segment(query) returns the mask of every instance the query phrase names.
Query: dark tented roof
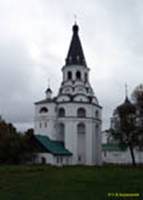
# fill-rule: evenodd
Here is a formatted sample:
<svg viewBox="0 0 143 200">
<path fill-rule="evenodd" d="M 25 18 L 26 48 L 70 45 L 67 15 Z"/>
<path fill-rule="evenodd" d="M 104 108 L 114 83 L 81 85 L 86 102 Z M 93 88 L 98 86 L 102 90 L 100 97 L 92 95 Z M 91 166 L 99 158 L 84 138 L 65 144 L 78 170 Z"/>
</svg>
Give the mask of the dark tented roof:
<svg viewBox="0 0 143 200">
<path fill-rule="evenodd" d="M 67 150 L 64 146 L 64 143 L 59 141 L 55 141 L 51 140 L 48 136 L 42 135 L 35 135 L 35 137 L 46 150 L 51 153 L 55 155 L 62 155 L 71 156 L 72 154 L 71 152 Z"/>
<path fill-rule="evenodd" d="M 66 60 L 66 65 L 74 65 L 76 64 L 86 66 L 86 63 L 84 55 L 81 44 L 80 39 L 78 33 L 79 27 L 75 24 L 73 27 L 73 34 L 70 46 Z"/>
<path fill-rule="evenodd" d="M 136 109 L 134 105 L 129 101 L 128 97 L 126 97 L 124 103 L 117 107 L 117 110 L 119 113 L 124 115 L 125 113 L 129 114 L 127 113 L 135 113 Z"/>
</svg>

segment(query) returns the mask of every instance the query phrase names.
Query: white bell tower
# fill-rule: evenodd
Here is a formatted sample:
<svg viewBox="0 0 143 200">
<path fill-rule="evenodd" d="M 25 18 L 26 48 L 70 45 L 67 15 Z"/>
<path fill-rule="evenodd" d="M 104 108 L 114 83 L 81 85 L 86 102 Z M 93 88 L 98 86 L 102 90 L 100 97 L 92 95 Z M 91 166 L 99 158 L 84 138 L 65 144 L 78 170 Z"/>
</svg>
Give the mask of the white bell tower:
<svg viewBox="0 0 143 200">
<path fill-rule="evenodd" d="M 58 109 L 64 109 L 64 115 L 62 116 L 59 115 L 58 122 L 59 124 L 63 124 L 65 132 L 64 135 L 64 139 L 66 148 L 73 152 L 73 164 L 86 164 L 88 165 L 101 164 L 101 107 L 96 97 L 90 84 L 89 77 L 89 69 L 87 66 L 85 58 L 79 36 L 79 28 L 76 23 L 72 28 L 73 34 L 71 42 L 64 66 L 62 67 L 63 79 L 59 91 L 57 98 L 58 105 Z"/>
<path fill-rule="evenodd" d="M 49 87 L 46 91 L 46 97 L 42 100 L 35 103 L 35 134 L 43 134 L 47 136 L 50 140 L 54 141 L 54 145 L 59 142 L 63 144 L 64 148 L 70 152 L 70 164 L 75 165 L 79 164 L 86 165 L 101 165 L 101 132 L 102 118 L 101 114 L 102 108 L 99 103 L 95 95 L 90 83 L 89 76 L 89 69 L 86 62 L 81 43 L 79 35 L 79 26 L 75 23 L 72 28 L 73 33 L 70 45 L 66 59 L 65 64 L 62 68 L 63 78 L 57 96 L 53 97 L 52 95 L 52 91 Z M 62 155 L 62 159 L 67 159 L 66 155 Z M 53 156 L 53 162 L 56 162 L 56 157 Z"/>
</svg>

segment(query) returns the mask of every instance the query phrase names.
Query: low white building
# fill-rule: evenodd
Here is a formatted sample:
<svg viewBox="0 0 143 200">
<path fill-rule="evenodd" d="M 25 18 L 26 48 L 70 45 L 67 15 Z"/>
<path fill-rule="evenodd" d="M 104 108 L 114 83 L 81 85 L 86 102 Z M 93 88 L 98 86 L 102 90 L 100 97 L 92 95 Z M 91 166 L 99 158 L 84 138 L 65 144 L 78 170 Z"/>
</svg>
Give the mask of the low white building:
<svg viewBox="0 0 143 200">
<path fill-rule="evenodd" d="M 37 162 L 43 162 L 52 164 L 56 165 L 63 164 L 78 165 L 76 164 L 89 165 L 101 165 L 102 162 L 101 157 L 101 112 L 102 108 L 99 103 L 95 95 L 90 83 L 89 78 L 89 69 L 86 63 L 83 51 L 78 33 L 79 32 L 79 28 L 76 23 L 73 27 L 73 34 L 71 42 L 67 56 L 65 64 L 62 68 L 63 79 L 57 96 L 52 97 L 52 91 L 49 87 L 46 91 L 46 97 L 42 100 L 35 103 L 35 129 L 34 127 L 35 137 L 36 141 L 41 144 L 41 146 L 46 149 L 37 155 Z"/>
<path fill-rule="evenodd" d="M 106 144 L 102 144 L 102 159 L 103 163 L 110 164 L 132 164 L 132 160 L 131 155 L 129 149 L 125 146 L 124 145 L 120 146 L 118 144 L 108 143 L 104 143 Z M 134 151 L 135 159 L 137 164 L 143 164 L 143 151 L 136 149 Z"/>
</svg>

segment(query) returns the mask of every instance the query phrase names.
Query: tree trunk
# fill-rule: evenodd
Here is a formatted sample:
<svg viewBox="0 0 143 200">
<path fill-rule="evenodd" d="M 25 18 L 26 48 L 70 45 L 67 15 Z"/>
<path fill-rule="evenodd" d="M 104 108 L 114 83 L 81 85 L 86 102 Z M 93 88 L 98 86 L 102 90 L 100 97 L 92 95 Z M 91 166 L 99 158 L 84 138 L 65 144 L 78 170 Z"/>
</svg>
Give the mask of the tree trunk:
<svg viewBox="0 0 143 200">
<path fill-rule="evenodd" d="M 132 160 L 132 165 L 135 166 L 136 166 L 135 155 L 134 154 L 133 147 L 130 143 L 129 145 L 129 148 Z"/>
</svg>

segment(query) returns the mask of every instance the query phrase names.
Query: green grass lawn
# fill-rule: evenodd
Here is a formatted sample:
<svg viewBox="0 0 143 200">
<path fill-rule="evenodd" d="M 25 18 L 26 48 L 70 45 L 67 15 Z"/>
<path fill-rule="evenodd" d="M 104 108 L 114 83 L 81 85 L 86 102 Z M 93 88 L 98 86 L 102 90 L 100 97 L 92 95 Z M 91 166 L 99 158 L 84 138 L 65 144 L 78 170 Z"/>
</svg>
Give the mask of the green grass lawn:
<svg viewBox="0 0 143 200">
<path fill-rule="evenodd" d="M 96 167 L 67 167 L 59 168 L 47 166 L 0 166 L 0 200 L 67 200 L 89 200 L 91 199 L 96 200 L 120 199 L 124 200 L 125 198 L 109 198 L 107 195 L 109 192 L 128 193 L 143 193 L 143 168 L 139 167 L 138 168 L 126 167 L 115 167 L 110 166 Z M 125 199 L 131 200 L 142 199 L 140 198 L 127 198 Z"/>
</svg>

